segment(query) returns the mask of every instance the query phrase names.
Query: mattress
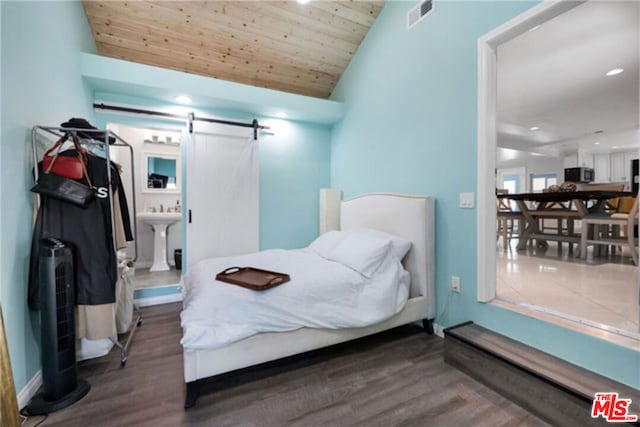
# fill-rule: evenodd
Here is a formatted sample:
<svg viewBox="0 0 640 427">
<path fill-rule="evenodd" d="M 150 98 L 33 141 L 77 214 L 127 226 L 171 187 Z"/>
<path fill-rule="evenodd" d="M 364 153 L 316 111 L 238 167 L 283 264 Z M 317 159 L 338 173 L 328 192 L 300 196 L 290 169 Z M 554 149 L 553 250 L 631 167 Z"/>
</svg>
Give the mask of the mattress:
<svg viewBox="0 0 640 427">
<path fill-rule="evenodd" d="M 337 329 L 368 326 L 386 320 L 402 310 L 408 300 L 410 276 L 392 251 L 388 252 L 373 275 L 367 277 L 355 270 L 339 262 L 328 260 L 309 248 L 294 250 L 269 250 L 247 255 L 204 260 L 193 265 L 182 279 L 183 303 L 184 309 L 180 316 L 183 332 L 182 344 L 185 349 L 206 349 L 219 348 L 259 333 L 292 331 L 303 327 Z M 248 266 L 290 274 L 291 279 L 288 283 L 260 292 L 221 282 L 215 280 L 216 274 L 232 266 Z"/>
</svg>

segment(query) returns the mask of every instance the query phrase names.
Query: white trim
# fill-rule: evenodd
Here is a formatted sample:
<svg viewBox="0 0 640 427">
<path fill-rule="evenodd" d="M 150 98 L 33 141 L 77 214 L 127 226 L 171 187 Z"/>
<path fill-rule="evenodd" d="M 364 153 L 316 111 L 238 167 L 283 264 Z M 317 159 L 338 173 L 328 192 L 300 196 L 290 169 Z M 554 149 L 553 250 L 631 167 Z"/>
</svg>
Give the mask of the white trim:
<svg viewBox="0 0 640 427">
<path fill-rule="evenodd" d="M 495 297 L 496 289 L 496 267 L 494 237 L 496 233 L 495 175 L 496 163 L 496 107 L 497 101 L 496 92 L 497 78 L 496 74 L 497 60 L 495 50 L 481 39 L 478 42 L 478 146 L 477 229 L 477 262 L 478 279 L 477 299 L 481 302 L 489 302 Z"/>
<path fill-rule="evenodd" d="M 497 137 L 496 123 L 497 85 L 497 46 L 583 3 L 584 1 L 544 1 L 488 33 L 478 39 L 478 120 L 477 125 L 478 143 L 477 232 L 477 299 L 481 302 L 489 302 L 496 297 L 496 266 L 495 243 L 496 221 L 495 180 Z"/>
<path fill-rule="evenodd" d="M 539 320 L 603 340 L 616 344 L 620 346 L 640 352 L 640 340 L 632 337 L 628 330 L 623 334 L 616 333 L 615 328 L 571 316 L 546 309 L 541 310 L 537 310 L 535 306 L 511 302 L 503 299 L 494 299 L 491 303 L 493 306 L 515 312 L 527 317 Z"/>
<path fill-rule="evenodd" d="M 635 333 L 587 319 L 544 307 L 524 302 L 513 301 L 508 299 L 501 298 L 499 299 L 509 304 L 510 304 L 522 307 L 527 310 L 536 311 L 564 319 L 596 329 L 602 330 L 612 334 L 620 335 L 620 336 L 640 341 L 640 333 Z M 640 346 L 636 350 L 640 351 Z"/>
<path fill-rule="evenodd" d="M 23 388 L 17 395 L 17 401 L 19 409 L 22 410 L 30 401 L 37 392 L 41 386 L 43 381 L 42 374 L 42 370 L 39 370 L 28 382 Z"/>
<path fill-rule="evenodd" d="M 434 322 L 433 325 L 434 335 L 444 339 L 444 327 L 441 325 Z"/>
<path fill-rule="evenodd" d="M 173 293 L 164 295 L 135 299 L 134 302 L 138 307 L 143 307 L 171 303 L 178 302 L 182 301 L 182 292 Z"/>
</svg>

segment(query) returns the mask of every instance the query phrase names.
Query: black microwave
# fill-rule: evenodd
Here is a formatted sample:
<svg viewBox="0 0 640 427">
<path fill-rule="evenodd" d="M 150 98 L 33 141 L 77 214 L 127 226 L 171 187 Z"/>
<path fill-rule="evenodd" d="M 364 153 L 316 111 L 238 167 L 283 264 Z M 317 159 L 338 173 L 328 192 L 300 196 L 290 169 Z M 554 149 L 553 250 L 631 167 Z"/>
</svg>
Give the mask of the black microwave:
<svg viewBox="0 0 640 427">
<path fill-rule="evenodd" d="M 575 167 L 571 168 L 564 168 L 564 182 L 579 182 L 584 183 L 593 181 L 595 177 L 594 170 L 593 168 L 583 167 Z"/>
</svg>

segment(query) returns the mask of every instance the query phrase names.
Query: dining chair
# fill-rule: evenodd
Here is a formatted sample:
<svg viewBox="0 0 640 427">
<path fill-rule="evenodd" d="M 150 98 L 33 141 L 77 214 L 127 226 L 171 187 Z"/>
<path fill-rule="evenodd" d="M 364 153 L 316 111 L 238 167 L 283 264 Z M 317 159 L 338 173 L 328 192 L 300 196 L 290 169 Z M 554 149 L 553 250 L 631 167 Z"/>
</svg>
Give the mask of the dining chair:
<svg viewBox="0 0 640 427">
<path fill-rule="evenodd" d="M 503 250 L 506 252 L 510 247 L 510 243 L 514 235 L 514 232 L 519 233 L 521 226 L 522 214 L 519 212 L 514 212 L 509 202 L 509 200 L 501 198 L 497 198 L 497 225 L 496 242 L 502 237 Z M 496 189 L 496 195 L 503 195 L 508 194 L 508 189 Z"/>
<path fill-rule="evenodd" d="M 546 216 L 538 219 L 540 232 L 545 233 L 550 230 L 559 236 L 574 236 L 574 219 L 564 214 L 567 211 L 571 211 L 572 203 L 571 201 L 563 202 L 557 201 L 553 202 L 547 203 L 545 208 L 551 212 L 555 210 L 560 214 L 556 217 Z M 558 240 L 558 255 L 562 255 L 562 240 Z M 569 253 L 573 254 L 573 243 L 567 242 L 569 250 Z"/>
<path fill-rule="evenodd" d="M 582 218 L 582 229 L 580 253 L 581 258 L 586 259 L 586 253 L 587 245 L 614 245 L 627 246 L 631 253 L 634 264 L 638 266 L 638 239 L 635 230 L 638 224 L 639 207 L 638 202 L 639 198 L 635 197 L 632 205 L 628 213 L 613 213 L 601 212 L 590 214 Z"/>
</svg>

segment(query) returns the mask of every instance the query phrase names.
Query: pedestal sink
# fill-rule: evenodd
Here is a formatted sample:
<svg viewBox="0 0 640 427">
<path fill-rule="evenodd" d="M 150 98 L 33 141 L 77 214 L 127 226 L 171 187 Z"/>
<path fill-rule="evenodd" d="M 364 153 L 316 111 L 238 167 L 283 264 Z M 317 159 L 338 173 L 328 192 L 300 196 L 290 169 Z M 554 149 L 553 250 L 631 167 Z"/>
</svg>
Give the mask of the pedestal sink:
<svg viewBox="0 0 640 427">
<path fill-rule="evenodd" d="M 182 220 L 182 213 L 176 212 L 167 213 L 147 212 L 142 212 L 135 215 L 138 219 L 150 225 L 154 231 L 154 255 L 153 264 L 150 270 L 152 272 L 171 270 L 167 262 L 167 235 L 166 231 L 169 226 Z"/>
</svg>

